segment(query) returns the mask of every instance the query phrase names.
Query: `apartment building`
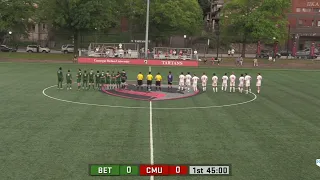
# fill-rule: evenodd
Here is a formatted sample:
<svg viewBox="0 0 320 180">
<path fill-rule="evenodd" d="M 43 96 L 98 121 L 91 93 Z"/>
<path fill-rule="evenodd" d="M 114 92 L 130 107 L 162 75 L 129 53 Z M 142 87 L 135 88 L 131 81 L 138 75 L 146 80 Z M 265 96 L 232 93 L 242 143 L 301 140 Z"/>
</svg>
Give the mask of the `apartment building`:
<svg viewBox="0 0 320 180">
<path fill-rule="evenodd" d="M 318 47 L 320 47 L 320 0 L 292 0 L 292 9 L 290 13 L 288 13 L 288 19 L 290 27 L 290 31 L 291 37 L 290 41 L 291 47 L 294 41 L 298 49 L 302 49 L 309 48 L 313 42 Z"/>
</svg>

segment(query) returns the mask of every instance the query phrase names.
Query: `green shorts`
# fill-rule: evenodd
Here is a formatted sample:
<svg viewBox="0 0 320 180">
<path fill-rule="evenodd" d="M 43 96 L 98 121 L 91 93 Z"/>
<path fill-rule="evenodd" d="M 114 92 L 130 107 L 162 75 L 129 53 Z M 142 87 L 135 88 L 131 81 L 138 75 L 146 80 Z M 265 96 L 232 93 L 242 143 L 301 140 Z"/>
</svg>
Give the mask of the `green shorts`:
<svg viewBox="0 0 320 180">
<path fill-rule="evenodd" d="M 63 80 L 63 78 L 58 78 L 58 82 L 62 82 Z"/>
<path fill-rule="evenodd" d="M 100 80 L 96 80 L 96 84 L 99 84 L 100 82 Z"/>
<path fill-rule="evenodd" d="M 105 80 L 100 80 L 100 84 L 105 84 Z"/>
<path fill-rule="evenodd" d="M 94 83 L 94 79 L 89 79 L 89 83 Z"/>
<path fill-rule="evenodd" d="M 116 84 L 121 84 L 121 81 L 116 81 Z"/>
<path fill-rule="evenodd" d="M 81 79 L 77 79 L 77 83 L 81 83 Z"/>
<path fill-rule="evenodd" d="M 67 80 L 67 84 L 72 84 L 72 80 Z"/>
<path fill-rule="evenodd" d="M 116 82 L 115 81 L 111 81 L 111 84 L 115 84 Z"/>
<path fill-rule="evenodd" d="M 106 80 L 106 84 L 111 84 L 111 81 L 110 80 Z"/>
</svg>

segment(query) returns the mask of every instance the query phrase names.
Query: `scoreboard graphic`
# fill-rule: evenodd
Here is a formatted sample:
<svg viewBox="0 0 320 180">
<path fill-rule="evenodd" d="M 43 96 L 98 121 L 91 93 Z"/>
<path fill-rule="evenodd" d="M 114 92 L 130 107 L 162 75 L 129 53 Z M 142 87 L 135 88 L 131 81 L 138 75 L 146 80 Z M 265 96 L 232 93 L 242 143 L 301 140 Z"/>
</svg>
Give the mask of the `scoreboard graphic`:
<svg viewBox="0 0 320 180">
<path fill-rule="evenodd" d="M 205 165 L 128 165 L 120 164 L 122 165 L 112 164 L 89 164 L 89 175 L 92 176 L 198 176 L 203 175 L 212 176 L 231 176 L 231 164 L 227 164 Z"/>
</svg>

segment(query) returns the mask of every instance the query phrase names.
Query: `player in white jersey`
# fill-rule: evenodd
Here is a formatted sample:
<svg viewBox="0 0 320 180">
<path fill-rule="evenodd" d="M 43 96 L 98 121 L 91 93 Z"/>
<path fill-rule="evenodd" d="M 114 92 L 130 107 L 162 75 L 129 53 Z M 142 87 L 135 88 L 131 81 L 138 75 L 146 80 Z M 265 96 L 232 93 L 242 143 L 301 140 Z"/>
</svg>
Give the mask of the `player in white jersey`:
<svg viewBox="0 0 320 180">
<path fill-rule="evenodd" d="M 243 75 L 242 73 L 239 79 L 239 83 L 238 88 L 240 93 L 244 92 L 243 91 L 244 81 L 245 77 L 244 79 Z"/>
<path fill-rule="evenodd" d="M 222 78 L 222 86 L 221 90 L 224 91 L 228 90 L 227 89 L 227 87 L 228 77 L 226 72 L 225 74 Z"/>
<path fill-rule="evenodd" d="M 208 78 L 204 72 L 201 78 L 203 91 L 206 91 L 206 87 Z"/>
<path fill-rule="evenodd" d="M 250 83 L 251 81 L 251 76 L 246 73 L 245 74 L 245 83 L 246 89 L 246 93 L 247 95 L 249 91 L 251 93 Z"/>
<path fill-rule="evenodd" d="M 179 90 L 183 91 L 184 89 L 185 80 L 185 76 L 184 75 L 182 71 L 179 77 L 179 83 L 178 90 L 181 91 Z"/>
<path fill-rule="evenodd" d="M 259 94 L 260 93 L 260 89 L 261 85 L 262 77 L 260 73 L 258 73 L 256 85 L 257 87 L 257 93 Z"/>
<path fill-rule="evenodd" d="M 188 91 L 189 93 L 191 84 L 192 76 L 190 74 L 190 73 L 189 71 L 185 77 L 185 84 Z"/>
<path fill-rule="evenodd" d="M 233 92 L 231 91 L 235 92 L 235 88 L 236 84 L 235 86 L 236 82 L 236 75 L 235 77 L 234 73 L 232 73 L 229 78 L 230 78 L 230 92 Z"/>
<path fill-rule="evenodd" d="M 214 72 L 213 75 L 212 80 L 213 92 L 218 92 L 217 83 L 218 85 L 218 78 Z"/>
<path fill-rule="evenodd" d="M 195 73 L 192 79 L 193 83 L 193 88 L 194 92 L 197 92 L 198 91 L 197 87 L 197 83 L 199 79 L 196 75 Z"/>
</svg>

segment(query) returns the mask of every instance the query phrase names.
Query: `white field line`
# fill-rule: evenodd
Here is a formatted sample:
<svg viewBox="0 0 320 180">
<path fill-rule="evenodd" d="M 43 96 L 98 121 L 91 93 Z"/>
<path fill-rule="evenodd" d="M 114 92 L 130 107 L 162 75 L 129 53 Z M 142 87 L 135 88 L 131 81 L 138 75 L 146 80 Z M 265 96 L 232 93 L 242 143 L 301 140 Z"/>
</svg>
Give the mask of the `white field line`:
<svg viewBox="0 0 320 180">
<path fill-rule="evenodd" d="M 149 102 L 150 106 L 149 108 L 150 110 L 149 127 L 150 131 L 149 129 L 150 135 L 150 164 L 153 165 L 154 165 L 154 148 L 153 144 L 154 146 L 153 139 L 153 129 L 152 114 L 152 101 Z M 154 180 L 154 176 L 150 176 L 150 180 Z"/>
</svg>

